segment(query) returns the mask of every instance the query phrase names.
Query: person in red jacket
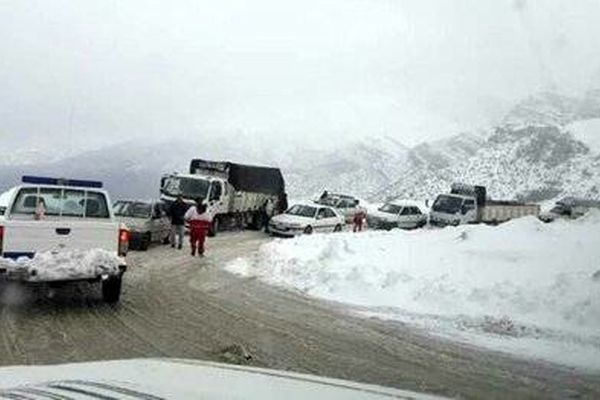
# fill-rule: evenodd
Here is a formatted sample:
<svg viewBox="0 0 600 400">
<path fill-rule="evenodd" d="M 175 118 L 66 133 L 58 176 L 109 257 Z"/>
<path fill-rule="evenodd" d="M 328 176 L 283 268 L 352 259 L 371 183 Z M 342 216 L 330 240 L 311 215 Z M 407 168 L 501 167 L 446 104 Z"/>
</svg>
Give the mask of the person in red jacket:
<svg viewBox="0 0 600 400">
<path fill-rule="evenodd" d="M 184 219 L 188 224 L 190 232 L 191 255 L 195 256 L 197 251 L 199 256 L 203 256 L 205 251 L 204 245 L 206 237 L 212 223 L 212 219 L 207 211 L 207 207 L 204 203 L 203 199 L 199 198 L 196 202 L 195 206 L 189 208 L 184 217 Z"/>
<path fill-rule="evenodd" d="M 364 210 L 360 209 L 358 209 L 355 213 L 353 217 L 353 232 L 360 232 L 364 229 L 363 228 L 364 221 L 366 217 Z"/>
</svg>

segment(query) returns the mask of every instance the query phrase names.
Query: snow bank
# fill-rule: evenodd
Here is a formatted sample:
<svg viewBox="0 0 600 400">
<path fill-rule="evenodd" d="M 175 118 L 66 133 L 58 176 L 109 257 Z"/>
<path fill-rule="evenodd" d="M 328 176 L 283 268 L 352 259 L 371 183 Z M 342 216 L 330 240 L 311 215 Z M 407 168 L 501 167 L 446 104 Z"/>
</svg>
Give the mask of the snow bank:
<svg viewBox="0 0 600 400">
<path fill-rule="evenodd" d="M 256 276 L 270 283 L 297 289 L 309 295 L 360 306 L 370 314 L 412 322 L 439 330 L 445 329 L 511 338 L 543 339 L 576 342 L 597 352 L 598 356 L 595 360 L 576 360 L 574 364 L 600 367 L 600 213 L 591 213 L 577 221 L 558 221 L 546 225 L 531 217 L 511 221 L 499 226 L 464 226 L 433 230 L 351 233 L 305 236 L 289 240 L 276 240 L 263 246 L 254 258 L 237 260 L 226 268 L 230 271 L 245 276 Z M 584 357 L 591 357 L 586 349 Z"/>
<path fill-rule="evenodd" d="M 17 260 L 6 259 L 0 258 L 0 267 L 6 268 L 10 272 L 27 276 L 29 281 L 37 281 L 39 282 L 65 280 L 88 279 L 104 274 L 114 274 L 118 272 L 121 261 L 117 255 L 112 252 L 100 249 L 93 249 L 91 250 L 80 250 L 68 251 L 57 253 L 48 252 L 36 253 L 35 257 L 31 259 L 26 257 L 22 257 Z"/>
</svg>

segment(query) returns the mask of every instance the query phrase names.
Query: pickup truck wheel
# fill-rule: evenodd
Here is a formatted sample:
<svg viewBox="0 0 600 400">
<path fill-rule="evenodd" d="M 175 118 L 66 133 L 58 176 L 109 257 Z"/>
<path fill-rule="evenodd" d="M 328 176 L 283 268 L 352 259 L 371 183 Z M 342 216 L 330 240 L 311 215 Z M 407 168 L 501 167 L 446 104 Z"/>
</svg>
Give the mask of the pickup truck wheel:
<svg viewBox="0 0 600 400">
<path fill-rule="evenodd" d="M 113 304 L 118 303 L 120 299 L 122 286 L 122 275 L 110 277 L 102 282 L 102 293 L 103 299 L 106 303 Z"/>
<path fill-rule="evenodd" d="M 307 226 L 304 230 L 304 234 L 305 234 L 309 235 L 313 233 L 313 228 L 311 226 Z"/>
<path fill-rule="evenodd" d="M 219 228 L 220 222 L 219 224 L 219 220 L 216 216 L 213 221 L 209 230 L 208 235 L 210 237 L 215 237 L 217 234 Z"/>
</svg>

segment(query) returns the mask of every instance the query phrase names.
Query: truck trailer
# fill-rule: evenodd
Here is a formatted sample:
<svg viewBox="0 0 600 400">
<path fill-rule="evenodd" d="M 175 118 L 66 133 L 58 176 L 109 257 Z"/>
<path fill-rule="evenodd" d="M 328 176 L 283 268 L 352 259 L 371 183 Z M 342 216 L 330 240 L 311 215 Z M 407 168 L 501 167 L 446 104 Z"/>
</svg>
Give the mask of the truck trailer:
<svg viewBox="0 0 600 400">
<path fill-rule="evenodd" d="M 537 204 L 531 204 L 513 201 L 495 200 L 487 198 L 487 191 L 484 186 L 470 185 L 456 183 L 451 186 L 451 193 L 438 195 L 432 207 L 430 215 L 430 224 L 439 226 L 456 225 L 471 223 L 477 223 L 498 224 L 512 219 L 530 215 L 538 216 L 540 212 L 540 206 Z"/>
<path fill-rule="evenodd" d="M 201 198 L 206 202 L 209 212 L 213 217 L 213 225 L 209 234 L 214 235 L 222 228 L 234 226 L 246 226 L 257 229 L 265 224 L 263 208 L 268 200 L 277 205 L 285 195 L 285 182 L 280 169 L 276 168 L 241 164 L 225 161 L 211 161 L 200 159 L 193 159 L 190 163 L 189 173 L 184 174 L 174 173 L 163 176 L 161 180 L 161 199 L 167 203 L 174 201 L 179 195 L 190 205 L 194 203 L 196 199 Z"/>
</svg>

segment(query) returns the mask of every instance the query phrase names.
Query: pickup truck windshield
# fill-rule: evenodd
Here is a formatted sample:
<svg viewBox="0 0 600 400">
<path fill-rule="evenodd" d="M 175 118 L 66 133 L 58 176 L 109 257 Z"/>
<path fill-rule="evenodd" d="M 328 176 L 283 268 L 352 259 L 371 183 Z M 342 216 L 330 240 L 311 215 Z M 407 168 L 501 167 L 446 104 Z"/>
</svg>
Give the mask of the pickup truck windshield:
<svg viewBox="0 0 600 400">
<path fill-rule="evenodd" d="M 432 207 L 432 211 L 454 214 L 460 211 L 463 199 L 462 198 L 449 195 L 439 195 Z"/>
<path fill-rule="evenodd" d="M 293 205 L 287 212 L 286 210 L 286 214 L 290 215 L 306 217 L 314 217 L 316 213 L 317 209 L 314 207 L 307 206 L 301 205 Z"/>
<path fill-rule="evenodd" d="M 390 204 L 386 204 L 379 208 L 379 211 L 386 213 L 395 214 L 399 214 L 402 208 L 401 206 Z"/>
<path fill-rule="evenodd" d="M 162 190 L 166 194 L 173 197 L 180 195 L 186 198 L 191 199 L 201 198 L 206 199 L 207 197 L 210 184 L 207 180 L 197 178 L 177 177 L 171 177 L 166 180 Z"/>
<path fill-rule="evenodd" d="M 127 217 L 136 218 L 142 218 L 146 219 L 151 217 L 152 206 L 148 203 L 139 202 L 121 201 L 115 202 L 114 209 L 115 216 Z"/>
</svg>

